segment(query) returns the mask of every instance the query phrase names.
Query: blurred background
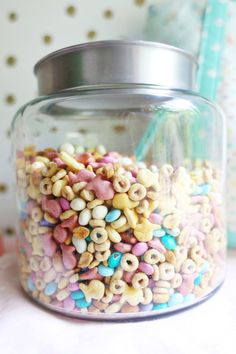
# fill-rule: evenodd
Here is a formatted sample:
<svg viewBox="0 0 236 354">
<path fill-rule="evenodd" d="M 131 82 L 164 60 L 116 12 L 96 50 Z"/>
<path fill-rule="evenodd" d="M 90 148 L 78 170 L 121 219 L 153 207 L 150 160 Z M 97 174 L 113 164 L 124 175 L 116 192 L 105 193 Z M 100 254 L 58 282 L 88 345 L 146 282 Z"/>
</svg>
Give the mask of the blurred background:
<svg viewBox="0 0 236 354">
<path fill-rule="evenodd" d="M 34 64 L 45 55 L 60 48 L 84 42 L 107 39 L 142 39 L 162 42 L 178 46 L 197 56 L 199 60 L 200 68 L 204 67 L 203 56 L 207 58 L 206 73 L 203 69 L 201 80 L 203 84 L 201 92 L 207 97 L 214 97 L 225 111 L 228 125 L 228 156 L 227 187 L 228 229 L 231 245 L 236 246 L 236 149 L 235 145 L 236 133 L 236 36 L 236 2 L 231 0 L 100 0 L 0 0 L 0 21 L 1 25 L 0 38 L 0 109 L 1 119 L 0 140 L 1 144 L 0 163 L 0 226 L 7 235 L 14 234 L 14 224 L 15 206 L 13 170 L 11 166 L 10 129 L 12 118 L 19 107 L 37 96 L 36 78 L 33 73 Z M 207 14 L 211 12 L 216 2 L 221 8 L 208 32 L 204 26 L 204 20 Z M 218 83 L 216 93 L 209 95 L 208 89 L 213 84 Z M 204 49 L 204 38 L 212 40 L 211 45 Z M 221 53 L 221 63 L 215 63 L 214 59 L 219 57 Z M 205 49 L 210 50 L 205 53 Z"/>
</svg>

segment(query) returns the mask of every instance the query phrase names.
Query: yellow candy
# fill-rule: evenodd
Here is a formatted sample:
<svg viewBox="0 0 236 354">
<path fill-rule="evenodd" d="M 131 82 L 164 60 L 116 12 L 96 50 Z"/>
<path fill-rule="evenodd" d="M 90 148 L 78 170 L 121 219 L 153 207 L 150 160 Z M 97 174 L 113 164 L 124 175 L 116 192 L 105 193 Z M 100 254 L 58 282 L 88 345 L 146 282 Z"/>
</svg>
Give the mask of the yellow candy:
<svg viewBox="0 0 236 354">
<path fill-rule="evenodd" d="M 105 288 L 104 284 L 100 281 L 95 279 L 96 280 L 91 280 L 88 286 L 82 283 L 80 283 L 80 288 L 83 292 L 85 296 L 87 302 L 90 302 L 92 299 L 99 300 L 103 297 L 105 292 Z"/>
<path fill-rule="evenodd" d="M 144 300 L 143 293 L 142 289 L 136 289 L 133 287 L 126 284 L 124 292 L 122 295 L 121 299 L 121 303 L 126 302 L 124 301 L 128 302 L 131 306 L 135 306 L 137 305 Z"/>
<path fill-rule="evenodd" d="M 143 218 L 142 219 L 142 223 L 138 224 L 135 229 L 134 232 L 135 237 L 139 240 L 139 241 L 144 242 L 150 241 L 153 237 L 153 230 L 156 230 L 161 228 L 161 226 L 159 225 L 154 224 L 150 223 L 147 219 Z"/>
<path fill-rule="evenodd" d="M 124 213 L 128 222 L 128 223 L 131 228 L 135 229 L 136 226 L 138 222 L 138 217 L 137 213 L 133 210 L 131 210 L 127 208 L 125 208 L 124 211 Z"/>
<path fill-rule="evenodd" d="M 152 186 L 158 185 L 158 176 L 156 175 L 148 169 L 141 169 L 138 173 L 137 177 L 137 181 L 143 185 L 144 187 L 148 188 Z"/>
<path fill-rule="evenodd" d="M 73 157 L 64 151 L 63 150 L 60 154 L 60 157 L 63 162 L 73 171 L 78 171 L 84 168 L 84 165 L 75 160 Z"/>
<path fill-rule="evenodd" d="M 127 208 L 130 209 L 137 207 L 139 203 L 131 201 L 126 193 L 120 193 L 115 195 L 112 201 L 112 204 L 114 208 L 123 210 Z"/>
</svg>

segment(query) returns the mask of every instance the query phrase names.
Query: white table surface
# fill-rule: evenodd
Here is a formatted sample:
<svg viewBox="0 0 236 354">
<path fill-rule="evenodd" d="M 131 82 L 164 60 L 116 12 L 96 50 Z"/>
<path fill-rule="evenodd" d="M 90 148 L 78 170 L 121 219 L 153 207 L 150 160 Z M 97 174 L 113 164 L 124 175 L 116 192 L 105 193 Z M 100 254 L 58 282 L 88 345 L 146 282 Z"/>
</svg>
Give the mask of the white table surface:
<svg viewBox="0 0 236 354">
<path fill-rule="evenodd" d="M 139 322 L 119 323 L 105 323 L 80 321 L 49 312 L 31 302 L 20 290 L 17 278 L 16 256 L 14 252 L 9 250 L 0 259 L 0 354 L 7 354 L 124 354 L 143 354 L 147 353 L 162 354 L 236 354 L 236 251 L 231 251 L 228 258 L 228 273 L 227 278 L 223 286 L 211 299 L 200 305 L 191 309 L 171 316 L 153 320 Z"/>
</svg>

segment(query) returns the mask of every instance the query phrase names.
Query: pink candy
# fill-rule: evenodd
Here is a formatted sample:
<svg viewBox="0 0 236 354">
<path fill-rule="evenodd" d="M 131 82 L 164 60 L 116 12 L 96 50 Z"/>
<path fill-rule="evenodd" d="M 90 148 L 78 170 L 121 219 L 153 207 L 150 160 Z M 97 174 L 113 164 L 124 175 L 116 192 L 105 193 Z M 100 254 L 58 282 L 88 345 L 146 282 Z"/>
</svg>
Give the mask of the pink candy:
<svg viewBox="0 0 236 354">
<path fill-rule="evenodd" d="M 50 232 L 41 235 L 42 245 L 45 255 L 51 257 L 55 254 L 57 247 L 56 243 L 52 240 L 52 233 Z"/>
<path fill-rule="evenodd" d="M 70 172 L 68 173 L 69 179 L 69 184 L 72 185 L 79 182 L 88 182 L 92 181 L 95 176 L 96 175 L 92 172 L 86 169 L 83 169 L 81 170 L 75 174 L 76 173 Z"/>
<path fill-rule="evenodd" d="M 27 203 L 26 208 L 26 212 L 31 215 L 32 210 L 33 208 L 38 206 L 37 202 L 34 200 L 29 200 Z"/>
<path fill-rule="evenodd" d="M 185 296 L 190 293 L 191 293 L 194 287 L 194 279 L 196 278 L 197 274 L 198 273 L 193 273 L 191 274 L 183 274 L 182 277 L 182 282 L 181 286 L 177 289 L 183 296 Z"/>
<path fill-rule="evenodd" d="M 151 248 L 153 248 L 157 250 L 161 253 L 164 254 L 166 251 L 165 247 L 163 245 L 159 239 L 159 238 L 156 237 L 155 239 L 148 241 L 148 246 Z"/>
<path fill-rule="evenodd" d="M 66 241 L 68 234 L 67 235 L 67 230 L 60 225 L 58 225 L 54 228 L 53 232 L 53 236 L 56 241 L 60 243 L 62 243 Z"/>
<path fill-rule="evenodd" d="M 107 156 L 109 155 L 105 156 L 99 161 L 102 162 L 103 162 L 107 164 L 109 163 L 113 164 L 117 162 L 118 161 L 117 158 L 116 158 L 112 156 Z"/>
<path fill-rule="evenodd" d="M 65 211 L 70 209 L 70 204 L 68 200 L 62 197 L 59 199 L 59 201 L 60 205 L 64 212 Z"/>
<path fill-rule="evenodd" d="M 66 269 L 70 270 L 74 268 L 76 268 L 75 267 L 77 263 L 77 259 L 73 252 L 74 252 L 75 248 L 72 246 L 68 246 L 63 244 L 61 245 L 62 255 L 62 260 L 64 265 Z"/>
<path fill-rule="evenodd" d="M 91 153 L 85 152 L 86 153 L 81 153 L 76 156 L 76 159 L 77 161 L 82 163 L 86 165 L 91 164 L 93 161 L 94 163 L 94 158 Z"/>
<path fill-rule="evenodd" d="M 62 222 L 61 225 L 62 228 L 67 228 L 72 232 L 75 227 L 78 226 L 78 216 L 76 215 L 74 215 L 70 217 Z"/>
<path fill-rule="evenodd" d="M 154 224 L 161 224 L 163 219 L 164 218 L 160 215 L 155 213 L 152 213 L 149 218 L 149 221 Z"/>
<path fill-rule="evenodd" d="M 135 272 L 124 272 L 124 273 L 123 277 L 125 282 L 127 283 L 131 283 L 132 281 L 133 275 L 134 277 Z"/>
<path fill-rule="evenodd" d="M 67 285 L 67 289 L 70 291 L 75 291 L 79 290 L 79 284 L 77 283 L 70 283 Z"/>
<path fill-rule="evenodd" d="M 132 245 L 131 245 L 127 243 L 119 242 L 120 243 L 115 243 L 114 246 L 115 250 L 122 253 L 126 253 L 131 251 Z"/>
<path fill-rule="evenodd" d="M 92 181 L 87 184 L 86 188 L 87 190 L 91 190 L 95 192 L 97 198 L 103 200 L 108 200 L 113 198 L 114 196 L 114 190 L 111 182 L 106 180 L 103 180 L 101 176 L 96 176 Z"/>
<path fill-rule="evenodd" d="M 138 269 L 143 272 L 147 275 L 152 275 L 154 273 L 154 269 L 153 269 L 152 265 L 149 264 L 145 262 L 140 262 L 139 265 Z"/>
<path fill-rule="evenodd" d="M 66 298 L 63 302 L 63 308 L 64 308 L 69 311 L 72 311 L 74 309 L 75 305 L 75 302 L 70 296 Z"/>
<path fill-rule="evenodd" d="M 132 253 L 136 256 L 140 256 L 144 254 L 148 249 L 148 247 L 147 243 L 143 242 L 139 242 L 135 244 L 132 249 Z"/>
<path fill-rule="evenodd" d="M 58 157 L 55 157 L 53 160 L 54 164 L 55 162 L 59 168 L 66 168 L 66 164 Z"/>
<path fill-rule="evenodd" d="M 54 200 L 49 200 L 46 205 L 47 211 L 47 212 L 55 218 L 59 218 L 60 215 L 62 211 L 61 207 L 58 201 Z"/>
<path fill-rule="evenodd" d="M 87 280 L 96 278 L 96 277 L 98 273 L 98 269 L 96 267 L 92 269 L 91 269 L 86 272 L 81 274 L 80 277 L 80 279 Z"/>
</svg>

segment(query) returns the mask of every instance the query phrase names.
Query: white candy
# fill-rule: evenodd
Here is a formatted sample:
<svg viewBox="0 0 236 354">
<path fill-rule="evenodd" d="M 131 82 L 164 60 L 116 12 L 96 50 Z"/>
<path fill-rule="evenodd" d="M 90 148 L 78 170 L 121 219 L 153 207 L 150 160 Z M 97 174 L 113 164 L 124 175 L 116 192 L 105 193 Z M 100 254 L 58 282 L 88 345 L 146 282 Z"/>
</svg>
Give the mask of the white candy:
<svg viewBox="0 0 236 354">
<path fill-rule="evenodd" d="M 92 217 L 95 219 L 102 219 L 100 220 L 104 219 L 108 212 L 108 208 L 106 206 L 100 205 L 98 206 L 97 206 L 93 209 L 92 213 Z"/>
<path fill-rule="evenodd" d="M 45 164 L 44 163 L 39 161 L 35 161 L 31 166 L 31 170 L 34 171 L 40 170 L 45 167 Z"/>
<path fill-rule="evenodd" d="M 81 254 L 85 252 L 87 248 L 87 244 L 86 240 L 81 240 L 74 236 L 72 238 L 72 242 L 78 253 Z"/>
<path fill-rule="evenodd" d="M 91 218 L 91 212 L 88 208 L 84 208 L 86 209 L 82 210 L 79 216 L 79 224 L 82 226 L 84 226 L 88 224 Z"/>
<path fill-rule="evenodd" d="M 105 155 L 106 154 L 106 150 L 104 146 L 102 145 L 98 145 L 96 148 L 97 152 L 102 155 Z"/>
<path fill-rule="evenodd" d="M 79 153 L 83 153 L 85 150 L 85 148 L 81 145 L 77 145 L 75 148 L 75 152 L 79 154 Z"/>
<path fill-rule="evenodd" d="M 70 143 L 65 143 L 61 145 L 60 149 L 61 153 L 63 151 L 71 155 L 73 155 L 75 151 L 75 150 L 74 146 Z"/>
<path fill-rule="evenodd" d="M 71 208 L 76 211 L 79 211 L 85 209 L 86 205 L 86 202 L 81 198 L 75 198 L 75 200 L 74 198 L 70 204 Z"/>
</svg>

